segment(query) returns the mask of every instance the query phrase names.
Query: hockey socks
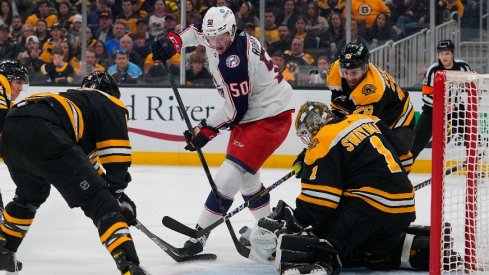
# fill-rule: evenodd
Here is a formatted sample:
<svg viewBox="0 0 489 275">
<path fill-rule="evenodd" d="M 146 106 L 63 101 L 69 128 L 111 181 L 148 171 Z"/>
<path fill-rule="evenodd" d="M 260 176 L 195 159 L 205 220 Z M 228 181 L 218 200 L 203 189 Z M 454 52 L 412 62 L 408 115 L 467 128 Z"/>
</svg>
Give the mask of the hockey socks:
<svg viewBox="0 0 489 275">
<path fill-rule="evenodd" d="M 270 197 L 269 193 L 267 193 L 258 200 L 249 205 L 249 208 L 255 219 L 255 220 L 259 221 L 258 220 L 271 214 L 271 211 L 269 205 L 270 201 Z M 265 189 L 263 185 L 261 185 L 261 187 L 257 192 L 247 195 L 242 195 L 242 196 L 245 201 L 249 201 L 251 199 L 256 195 L 261 192 Z"/>
<path fill-rule="evenodd" d="M 27 232 L 34 219 L 37 210 L 34 206 L 30 207 L 25 205 L 22 205 L 16 202 L 9 202 L 2 213 L 4 221 L 0 226 L 0 230 L 1 234 L 5 237 L 6 241 L 5 248 L 13 252 L 16 252 Z"/>
</svg>

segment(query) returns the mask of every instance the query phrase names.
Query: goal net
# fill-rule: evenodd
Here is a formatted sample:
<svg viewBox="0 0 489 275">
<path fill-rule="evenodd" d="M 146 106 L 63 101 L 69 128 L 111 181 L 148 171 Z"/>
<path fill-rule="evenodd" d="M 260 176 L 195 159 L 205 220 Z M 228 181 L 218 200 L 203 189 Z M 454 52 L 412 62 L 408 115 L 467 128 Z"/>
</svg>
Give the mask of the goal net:
<svg viewBox="0 0 489 275">
<path fill-rule="evenodd" d="M 433 164 L 431 214 L 430 261 L 430 274 L 489 274 L 489 143 L 489 75 L 482 75 L 470 72 L 450 71 L 436 73 L 434 88 L 433 123 L 433 137 L 432 158 Z"/>
</svg>

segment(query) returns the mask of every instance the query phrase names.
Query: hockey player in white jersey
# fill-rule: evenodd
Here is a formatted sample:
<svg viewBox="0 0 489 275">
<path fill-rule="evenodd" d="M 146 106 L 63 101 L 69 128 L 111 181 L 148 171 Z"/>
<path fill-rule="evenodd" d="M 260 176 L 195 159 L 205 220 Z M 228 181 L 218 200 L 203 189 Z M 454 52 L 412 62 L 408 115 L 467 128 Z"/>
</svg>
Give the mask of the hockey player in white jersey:
<svg viewBox="0 0 489 275">
<path fill-rule="evenodd" d="M 226 159 L 219 168 L 214 178 L 218 193 L 217 197 L 226 212 L 232 204 L 235 195 L 239 190 L 246 201 L 265 188 L 259 179 L 259 169 L 265 161 L 284 141 L 289 131 L 293 109 L 291 105 L 292 90 L 257 39 L 236 28 L 236 21 L 233 13 L 228 7 L 212 7 L 206 12 L 202 24 L 192 24 L 179 33 L 170 33 L 153 44 L 153 60 L 165 62 L 183 47 L 205 45 L 210 70 L 217 90 L 224 99 L 224 105 L 198 124 L 191 133 L 186 130 L 184 134 L 187 144 L 185 150 L 193 151 L 204 146 L 223 129 L 232 129 L 226 152 Z M 223 216 L 213 193 L 211 191 L 196 225 L 197 229 L 205 228 Z M 250 206 L 251 212 L 257 220 L 270 214 L 269 199 L 268 195 Z M 195 246 L 195 253 L 201 252 L 208 236 L 205 235 L 199 239 L 190 239 L 184 246 Z"/>
</svg>

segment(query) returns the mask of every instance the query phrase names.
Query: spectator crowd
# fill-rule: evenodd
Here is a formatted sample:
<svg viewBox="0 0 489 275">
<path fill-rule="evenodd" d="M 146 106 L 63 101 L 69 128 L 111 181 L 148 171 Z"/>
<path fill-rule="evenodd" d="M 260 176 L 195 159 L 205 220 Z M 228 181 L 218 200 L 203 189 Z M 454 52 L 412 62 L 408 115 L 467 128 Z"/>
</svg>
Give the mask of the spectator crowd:
<svg viewBox="0 0 489 275">
<path fill-rule="evenodd" d="M 86 72 L 107 71 L 121 84 L 159 83 L 165 80 L 161 66 L 153 62 L 150 48 L 153 41 L 171 31 L 177 32 L 191 24 L 199 24 L 208 8 L 214 6 L 227 6 L 235 12 L 237 27 L 250 35 L 258 37 L 264 32 L 265 46 L 274 64 L 279 67 L 287 81 L 294 85 L 325 85 L 325 76 L 330 64 L 337 58 L 339 51 L 346 43 L 345 4 L 344 0 L 265 0 L 264 29 L 260 31 L 258 13 L 259 1 L 225 0 L 191 0 L 185 1 L 159 0 L 88 0 L 87 25 L 86 33 L 82 33 L 82 0 L 0 0 L 0 55 L 2 59 L 16 59 L 30 70 L 31 82 L 35 84 L 54 83 L 72 83 L 81 80 Z M 429 26 L 429 0 L 352 0 L 352 22 L 351 27 L 352 42 L 362 42 L 372 49 L 390 40 L 398 40 Z M 455 11 L 465 27 L 478 24 L 474 17 L 478 16 L 477 6 L 478 0 L 436 0 L 436 23 L 440 24 L 450 19 L 450 13 Z M 185 62 L 186 85 L 207 86 L 213 83 L 208 72 L 204 46 L 186 49 Z M 180 74 L 181 54 L 176 54 L 167 64 L 175 76 Z M 186 9 L 185 23 L 181 25 L 180 8 L 184 2 Z M 82 52 L 82 39 L 86 40 L 87 51 Z"/>
</svg>

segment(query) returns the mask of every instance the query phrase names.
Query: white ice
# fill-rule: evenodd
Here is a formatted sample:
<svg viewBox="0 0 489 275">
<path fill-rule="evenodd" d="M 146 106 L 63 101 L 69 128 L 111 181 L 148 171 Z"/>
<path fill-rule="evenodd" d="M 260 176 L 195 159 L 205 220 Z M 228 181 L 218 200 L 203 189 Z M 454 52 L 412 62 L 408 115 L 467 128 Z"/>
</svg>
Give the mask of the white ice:
<svg viewBox="0 0 489 275">
<path fill-rule="evenodd" d="M 104 247 L 100 244 L 96 228 L 79 208 L 70 209 L 57 191 L 53 188 L 50 196 L 38 211 L 35 220 L 17 254 L 18 259 L 23 262 L 24 267 L 20 274 L 27 275 L 82 275 L 93 274 L 114 275 L 119 274 L 113 261 Z M 133 180 L 126 192 L 137 204 L 138 219 L 154 233 L 174 246 L 181 247 L 187 238 L 164 227 L 161 223 L 162 216 L 168 215 L 190 226 L 194 226 L 209 191 L 210 187 L 202 167 L 148 166 L 133 166 L 130 170 Z M 153 274 L 217 274 L 277 274 L 271 265 L 259 264 L 244 258 L 236 252 L 226 227 L 220 226 L 212 232 L 204 251 L 217 254 L 218 260 L 210 262 L 177 263 L 135 227 L 131 230 L 142 265 Z M 299 180 L 294 178 L 283 183 L 270 194 L 273 207 L 280 198 L 293 206 L 300 189 Z M 426 187 L 416 192 L 417 214 L 416 224 L 429 225 L 430 188 Z M 1 163 L 0 168 L 1 188 L 5 205 L 12 199 L 16 187 L 11 180 L 5 165 Z M 231 219 L 237 235 L 240 228 L 245 225 L 252 226 L 254 219 L 246 208 Z M 262 182 L 267 186 L 289 172 L 285 169 L 261 169 Z M 344 270 L 344 274 L 395 274 L 412 272 L 372 272 L 365 269 Z M 431 177 L 427 174 L 410 175 L 413 185 Z M 241 196 L 236 196 L 232 209 L 243 203 Z M 416 272 L 415 274 L 427 274 L 427 272 Z M 215 168 L 211 168 L 211 173 L 215 173 Z"/>
</svg>

